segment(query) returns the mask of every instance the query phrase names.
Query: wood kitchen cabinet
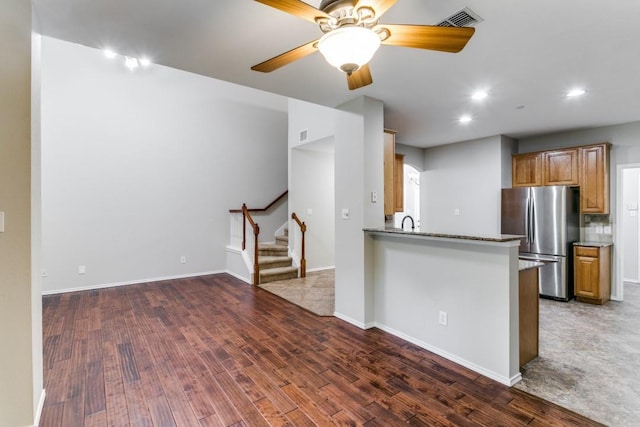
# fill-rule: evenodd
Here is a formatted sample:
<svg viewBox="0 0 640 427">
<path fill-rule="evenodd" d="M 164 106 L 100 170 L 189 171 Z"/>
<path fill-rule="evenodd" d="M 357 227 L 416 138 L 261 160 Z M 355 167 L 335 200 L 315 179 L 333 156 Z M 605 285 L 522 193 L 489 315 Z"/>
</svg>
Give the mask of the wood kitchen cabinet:
<svg viewBox="0 0 640 427">
<path fill-rule="evenodd" d="M 392 215 L 395 213 L 394 186 L 395 153 L 395 131 L 385 130 L 384 133 L 384 216 Z"/>
<path fill-rule="evenodd" d="M 606 302 L 610 299 L 611 278 L 611 246 L 598 247 L 586 246 L 574 246 L 574 291 L 576 299 L 581 302 L 596 304 L 602 304 Z"/>
<path fill-rule="evenodd" d="M 523 154 L 515 154 L 512 158 L 512 187 L 542 186 L 542 153 L 527 153 Z"/>
<path fill-rule="evenodd" d="M 581 212 L 591 214 L 609 214 L 609 158 L 610 144 L 605 143 L 595 145 L 580 147 L 580 184 Z"/>
<path fill-rule="evenodd" d="M 394 173 L 394 208 L 395 212 L 404 212 L 404 191 L 403 187 L 404 183 L 404 155 L 400 154 L 395 154 Z"/>
<path fill-rule="evenodd" d="M 580 189 L 580 211 L 584 214 L 609 214 L 609 159 L 610 143 L 606 143 L 530 153 L 512 155 L 512 187 L 563 185 L 578 185 Z"/>
<path fill-rule="evenodd" d="M 519 366 L 521 367 L 531 360 L 538 356 L 539 346 L 539 301 L 538 268 L 532 268 L 519 271 Z"/>
<path fill-rule="evenodd" d="M 579 176 L 578 172 L 579 152 L 577 148 L 570 149 L 549 151 L 543 152 L 543 185 L 547 186 L 558 185 L 579 185 Z"/>
</svg>

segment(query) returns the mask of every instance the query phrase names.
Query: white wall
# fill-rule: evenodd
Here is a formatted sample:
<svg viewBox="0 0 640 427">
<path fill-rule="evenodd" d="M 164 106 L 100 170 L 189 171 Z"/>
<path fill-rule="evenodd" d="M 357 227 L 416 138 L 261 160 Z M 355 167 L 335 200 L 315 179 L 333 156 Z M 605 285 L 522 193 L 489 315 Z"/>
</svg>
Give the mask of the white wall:
<svg viewBox="0 0 640 427">
<path fill-rule="evenodd" d="M 620 299 L 622 295 L 622 282 L 623 278 L 622 265 L 622 258 L 620 252 L 624 230 L 620 230 L 617 223 L 618 199 L 618 181 L 621 181 L 621 177 L 618 173 L 618 166 L 640 163 L 640 121 L 577 131 L 570 131 L 535 137 L 524 138 L 519 141 L 519 153 L 527 152 L 608 142 L 612 144 L 610 164 L 610 217 L 613 227 L 613 251 L 614 267 L 612 276 L 612 299 Z"/>
<path fill-rule="evenodd" d="M 639 250 L 639 232 L 638 209 L 640 186 L 640 168 L 623 170 L 623 196 L 622 229 L 625 232 L 621 234 L 623 242 L 624 248 L 623 254 L 624 258 L 623 265 L 623 280 L 638 283 L 640 279 L 638 275 Z"/>
<path fill-rule="evenodd" d="M 395 152 L 398 154 L 404 154 L 404 163 L 412 166 L 420 172 L 424 171 L 424 153 L 425 149 L 401 144 L 396 141 Z"/>
<path fill-rule="evenodd" d="M 510 145 L 500 136 L 486 138 L 425 149 L 425 172 L 421 174 L 420 184 L 421 190 L 421 227 L 423 231 L 476 235 L 494 235 L 500 233 L 500 190 L 505 182 L 504 174 L 510 175 L 510 167 L 505 171 L 504 152 Z M 459 215 L 454 214 L 457 208 Z"/>
<path fill-rule="evenodd" d="M 371 248 L 363 232 L 363 227 L 384 227 L 384 215 L 382 197 L 378 203 L 371 203 L 370 191 L 376 191 L 379 195 L 383 195 L 383 105 L 381 101 L 365 97 L 360 97 L 339 107 L 339 111 L 335 111 L 335 143 L 336 223 L 335 230 L 336 242 L 335 263 L 336 267 L 335 280 L 335 315 L 361 327 L 365 327 L 373 321 L 373 280 L 366 269 L 369 263 L 373 262 Z M 351 219 L 345 220 L 340 217 L 343 208 L 349 209 Z"/>
<path fill-rule="evenodd" d="M 244 201 L 251 207 L 264 207 L 287 188 L 287 98 L 156 65 L 131 72 L 124 67 L 121 58 L 109 60 L 101 51 L 45 37 L 43 41 L 42 85 L 43 266 L 47 274 L 43 286 L 46 292 L 168 277 L 175 277 L 225 270 L 226 258 L 225 247 L 229 240 L 229 209 L 239 208 Z M 86 266 L 86 274 L 78 274 L 80 264 Z M 187 264 L 178 263 L 181 256 L 187 256 Z"/>
<path fill-rule="evenodd" d="M 289 218 L 294 211 L 307 226 L 305 251 L 308 271 L 335 267 L 335 176 L 334 157 L 335 109 L 293 99 L 289 99 Z M 299 258 L 301 249 L 299 227 L 291 220 L 289 227 L 289 240 L 290 248 L 294 249 L 296 258 Z M 300 131 L 305 131 L 308 139 L 300 141 Z"/>
<path fill-rule="evenodd" d="M 292 148 L 290 152 L 291 160 L 290 194 L 294 195 L 289 206 L 290 211 L 296 213 L 301 221 L 305 222 L 307 229 L 305 236 L 305 247 L 307 264 L 307 270 L 313 270 L 333 268 L 335 264 L 335 218 L 334 149 L 333 137 Z M 289 229 L 290 242 L 293 237 L 299 239 L 299 227 L 291 222 Z"/>
<path fill-rule="evenodd" d="M 0 212 L 4 213 L 4 232 L 0 232 L 0 342 L 0 426 L 27 426 L 35 423 L 38 404 L 42 395 L 42 354 L 39 282 L 32 282 L 31 179 L 31 43 L 31 4 L 22 0 L 9 0 L 0 2 L 0 55 L 2 62 L 0 69 Z"/>
</svg>

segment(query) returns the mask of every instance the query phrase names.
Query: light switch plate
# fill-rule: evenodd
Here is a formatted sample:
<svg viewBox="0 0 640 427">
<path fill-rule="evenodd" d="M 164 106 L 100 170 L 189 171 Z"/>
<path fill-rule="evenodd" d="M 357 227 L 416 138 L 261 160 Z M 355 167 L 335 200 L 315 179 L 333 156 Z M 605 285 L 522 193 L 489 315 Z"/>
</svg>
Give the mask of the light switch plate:
<svg viewBox="0 0 640 427">
<path fill-rule="evenodd" d="M 0 212 L 0 232 L 4 232 L 5 230 L 5 224 L 4 226 L 5 220 L 5 214 L 4 212 Z"/>
<path fill-rule="evenodd" d="M 341 213 L 342 219 L 347 220 L 351 219 L 350 218 L 350 216 L 349 209 L 345 208 L 343 208 Z"/>
<path fill-rule="evenodd" d="M 377 193 L 376 191 L 372 191 L 371 194 L 371 201 L 372 203 L 376 203 L 377 201 Z"/>
</svg>

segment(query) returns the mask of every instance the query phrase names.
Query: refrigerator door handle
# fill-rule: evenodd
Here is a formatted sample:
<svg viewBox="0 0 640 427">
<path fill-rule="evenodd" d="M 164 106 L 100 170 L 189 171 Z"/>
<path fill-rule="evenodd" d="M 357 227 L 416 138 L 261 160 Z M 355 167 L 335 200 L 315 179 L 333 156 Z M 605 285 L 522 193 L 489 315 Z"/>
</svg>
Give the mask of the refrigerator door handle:
<svg viewBox="0 0 640 427">
<path fill-rule="evenodd" d="M 530 199 L 528 198 L 526 199 L 525 222 L 525 239 L 526 243 L 530 243 L 530 234 L 529 230 L 530 220 Z"/>
<path fill-rule="evenodd" d="M 530 233 L 530 241 L 533 243 L 535 239 L 536 234 L 535 223 L 536 223 L 535 218 L 535 202 L 533 199 L 530 205 L 531 214 L 530 212 L 530 227 L 529 225 Z"/>
</svg>

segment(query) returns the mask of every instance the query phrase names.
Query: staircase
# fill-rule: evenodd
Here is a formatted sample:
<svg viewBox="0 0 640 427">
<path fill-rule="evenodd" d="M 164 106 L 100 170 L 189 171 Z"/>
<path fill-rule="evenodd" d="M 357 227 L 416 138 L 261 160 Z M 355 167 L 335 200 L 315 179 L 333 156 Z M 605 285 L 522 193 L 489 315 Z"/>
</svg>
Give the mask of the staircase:
<svg viewBox="0 0 640 427">
<path fill-rule="evenodd" d="M 258 246 L 258 262 L 260 270 L 260 284 L 276 281 L 290 279 L 298 277 L 298 271 L 297 267 L 292 266 L 292 258 L 288 256 L 288 229 L 285 228 L 285 235 L 277 236 L 274 244 L 268 244 L 260 243 Z"/>
</svg>

